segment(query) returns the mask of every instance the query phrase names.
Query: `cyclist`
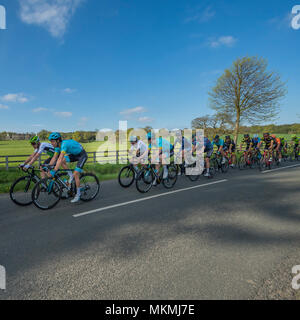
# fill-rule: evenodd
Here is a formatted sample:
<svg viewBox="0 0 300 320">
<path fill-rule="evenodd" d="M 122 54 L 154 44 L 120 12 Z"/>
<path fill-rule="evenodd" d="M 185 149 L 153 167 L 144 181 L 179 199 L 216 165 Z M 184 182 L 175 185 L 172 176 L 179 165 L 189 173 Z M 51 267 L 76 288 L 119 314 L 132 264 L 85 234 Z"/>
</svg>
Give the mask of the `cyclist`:
<svg viewBox="0 0 300 320">
<path fill-rule="evenodd" d="M 267 151 L 269 153 L 270 157 L 270 161 L 272 161 L 272 157 L 273 149 L 276 145 L 276 143 L 273 137 L 271 137 L 269 133 L 264 133 L 263 136 L 263 138 L 258 145 L 258 149 L 264 141 L 265 145 L 264 151 Z M 264 153 L 264 161 L 265 159 L 266 153 L 265 155 Z"/>
<path fill-rule="evenodd" d="M 55 154 L 50 163 L 50 165 L 54 165 L 55 161 L 57 161 L 54 168 L 50 171 L 50 175 L 54 177 L 57 171 L 61 166 L 65 169 L 68 169 L 67 163 L 72 162 L 76 162 L 77 160 L 77 165 L 74 171 L 74 175 L 69 174 L 70 178 L 69 182 L 71 182 L 73 177 L 74 177 L 76 185 L 77 192 L 74 198 L 71 202 L 74 203 L 79 201 L 81 193 L 80 186 L 80 175 L 82 171 L 83 167 L 87 160 L 88 156 L 86 152 L 83 148 L 81 144 L 73 140 L 62 140 L 60 133 L 54 132 L 49 135 L 49 140 L 55 149 Z"/>
<path fill-rule="evenodd" d="M 163 179 L 167 179 L 168 175 L 168 171 L 166 163 L 170 157 L 172 157 L 174 153 L 174 146 L 167 140 L 161 137 L 155 139 L 154 136 L 151 139 L 151 146 L 152 150 L 156 148 L 155 156 L 157 161 L 155 162 L 159 162 L 156 166 L 155 172 L 158 173 L 160 168 L 161 164 L 163 164 Z M 157 184 L 156 176 L 153 185 Z"/>
<path fill-rule="evenodd" d="M 298 158 L 299 154 L 299 148 L 298 150 L 299 146 L 299 138 L 296 137 L 298 136 L 294 136 L 293 138 L 292 136 L 292 140 L 294 143 L 294 153 L 296 158 Z"/>
<path fill-rule="evenodd" d="M 281 137 L 279 138 L 281 142 L 281 147 L 280 147 L 283 152 L 281 151 L 282 152 L 282 156 L 287 157 L 287 154 L 288 144 L 284 137 Z"/>
<path fill-rule="evenodd" d="M 252 141 L 249 134 L 244 134 L 244 137 L 240 145 L 240 151 L 242 151 L 242 147 L 245 143 L 246 144 L 246 148 L 245 150 L 247 154 L 247 155 L 251 155 L 251 145 Z"/>
<path fill-rule="evenodd" d="M 220 163 L 225 164 L 226 162 L 224 148 L 224 140 L 222 139 L 220 139 L 219 135 L 216 135 L 213 140 L 212 144 L 217 146 L 218 150 L 217 149 L 217 153 L 222 155 L 223 159 L 222 157 L 222 162 Z"/>
<path fill-rule="evenodd" d="M 259 160 L 261 156 L 260 151 L 258 146 L 260 145 L 261 140 L 258 135 L 259 134 L 254 134 L 254 135 L 251 141 L 251 148 L 253 148 L 255 153 L 256 155 L 257 153 Z"/>
<path fill-rule="evenodd" d="M 272 134 L 271 137 L 273 138 L 275 142 L 274 149 L 275 155 L 278 154 L 278 160 L 280 164 L 282 159 L 281 146 L 281 142 L 279 138 L 277 138 L 275 134 Z"/>
<path fill-rule="evenodd" d="M 176 150 L 178 156 L 181 152 L 181 158 L 185 160 L 188 155 L 191 155 L 192 149 L 192 145 L 190 141 L 190 140 L 183 136 L 181 130 L 177 130 L 179 131 L 176 131 L 176 138 L 174 142 L 174 149 L 176 149 L 176 146 L 179 145 L 179 150 Z M 177 173 L 180 175 L 181 173 L 182 172 Z M 185 168 L 187 165 L 188 164 L 185 164 Z"/>
<path fill-rule="evenodd" d="M 236 159 L 235 151 L 236 147 L 236 145 L 234 141 L 230 136 L 226 136 L 225 138 L 224 145 L 224 151 L 228 151 L 228 152 L 231 156 L 231 165 L 229 165 L 233 168 L 235 167 Z"/>
<path fill-rule="evenodd" d="M 37 136 L 32 136 L 29 141 L 32 146 L 34 150 L 33 154 L 29 156 L 29 158 L 23 163 L 19 165 L 19 167 L 24 168 L 25 171 L 37 161 L 42 153 L 46 153 L 49 157 L 50 158 L 46 159 L 40 167 L 41 171 L 41 177 L 44 178 L 46 177 L 46 173 L 43 169 L 44 166 L 50 163 L 51 160 L 54 155 L 55 151 L 53 147 L 50 143 L 42 142 L 40 142 L 40 138 Z"/>
<path fill-rule="evenodd" d="M 134 154 L 130 160 L 130 162 L 136 165 L 139 163 L 140 163 L 144 166 L 148 160 L 148 148 L 146 144 L 136 136 L 132 136 L 131 135 L 130 140 L 131 145 L 130 152 Z"/>
<path fill-rule="evenodd" d="M 206 137 L 204 137 L 204 153 L 206 153 L 205 160 L 206 167 L 206 171 L 204 175 L 205 177 L 209 177 L 211 176 L 210 171 L 210 159 L 212 155 L 214 150 L 212 142 Z M 197 138 L 195 134 L 193 134 L 192 139 L 193 148 L 192 151 L 194 152 L 200 148 L 201 150 L 201 145 L 197 140 Z"/>
</svg>

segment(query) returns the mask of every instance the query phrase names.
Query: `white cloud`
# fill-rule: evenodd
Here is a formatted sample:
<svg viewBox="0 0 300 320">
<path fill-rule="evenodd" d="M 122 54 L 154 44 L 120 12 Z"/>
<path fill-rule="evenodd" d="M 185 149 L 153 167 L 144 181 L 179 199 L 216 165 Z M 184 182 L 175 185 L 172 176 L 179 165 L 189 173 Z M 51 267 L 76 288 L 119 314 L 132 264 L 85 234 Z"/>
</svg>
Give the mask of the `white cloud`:
<svg viewBox="0 0 300 320">
<path fill-rule="evenodd" d="M 223 46 L 232 47 L 237 41 L 237 39 L 232 36 L 223 36 L 216 39 L 211 39 L 209 42 L 209 46 L 213 48 L 217 48 L 221 46 Z"/>
<path fill-rule="evenodd" d="M 0 110 L 8 110 L 9 108 L 10 107 L 0 104 Z"/>
<path fill-rule="evenodd" d="M 77 8 L 84 0 L 19 0 L 20 6 L 20 15 L 21 19 L 24 23 L 36 25 L 40 26 L 44 28 L 54 37 L 62 37 L 65 33 L 68 25 Z"/>
<path fill-rule="evenodd" d="M 35 127 L 43 127 L 45 125 L 37 124 L 35 124 L 31 126 Z"/>
<path fill-rule="evenodd" d="M 41 108 L 36 108 L 31 111 L 35 113 L 36 113 L 44 111 L 47 111 L 49 109 L 45 108 L 39 107 Z"/>
<path fill-rule="evenodd" d="M 67 88 L 62 91 L 65 93 L 66 93 L 70 94 L 76 92 L 76 89 Z"/>
<path fill-rule="evenodd" d="M 145 112 L 147 110 L 144 107 L 140 106 L 134 108 L 123 110 L 125 111 L 120 112 L 120 114 L 125 115 L 130 115 L 132 114 Z"/>
<path fill-rule="evenodd" d="M 20 93 L 16 94 L 7 94 L 2 97 L 1 96 L 1 100 L 8 102 L 14 102 L 23 103 L 28 102 L 28 98 L 25 97 L 23 93 Z"/>
<path fill-rule="evenodd" d="M 61 118 L 68 118 L 72 116 L 72 112 L 54 112 L 54 115 Z"/>
</svg>

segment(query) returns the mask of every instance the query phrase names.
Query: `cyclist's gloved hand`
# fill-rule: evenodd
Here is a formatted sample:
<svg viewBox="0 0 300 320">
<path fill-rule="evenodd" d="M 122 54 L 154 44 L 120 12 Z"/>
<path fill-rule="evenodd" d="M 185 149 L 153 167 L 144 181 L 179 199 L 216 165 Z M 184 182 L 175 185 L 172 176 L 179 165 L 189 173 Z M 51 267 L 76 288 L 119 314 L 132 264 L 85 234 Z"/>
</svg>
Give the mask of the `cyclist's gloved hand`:
<svg viewBox="0 0 300 320">
<path fill-rule="evenodd" d="M 30 168 L 30 165 L 26 164 L 28 165 L 24 165 L 25 170 L 26 169 Z"/>
<path fill-rule="evenodd" d="M 53 178 L 54 176 L 55 178 L 56 172 L 55 170 L 51 170 L 50 173 L 50 174 Z"/>
<path fill-rule="evenodd" d="M 42 167 L 42 170 L 46 172 L 50 169 L 48 168 L 46 165 Z"/>
</svg>

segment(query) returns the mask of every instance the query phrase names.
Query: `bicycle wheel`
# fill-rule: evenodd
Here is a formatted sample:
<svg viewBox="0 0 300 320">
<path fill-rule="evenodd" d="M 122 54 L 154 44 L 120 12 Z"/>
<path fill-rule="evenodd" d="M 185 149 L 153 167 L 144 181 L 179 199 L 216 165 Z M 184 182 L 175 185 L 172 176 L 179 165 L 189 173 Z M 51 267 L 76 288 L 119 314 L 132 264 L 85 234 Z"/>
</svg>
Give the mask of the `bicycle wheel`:
<svg viewBox="0 0 300 320">
<path fill-rule="evenodd" d="M 40 209 L 45 210 L 47 210 L 53 208 L 60 201 L 62 193 L 62 189 L 57 181 L 53 180 L 53 178 L 46 178 L 41 180 L 37 183 L 33 189 L 32 194 L 32 200 L 34 205 Z"/>
<path fill-rule="evenodd" d="M 135 175 L 135 173 L 132 167 L 133 166 L 127 166 L 123 168 L 122 168 L 120 172 L 119 171 L 118 180 L 119 184 L 124 188 L 128 188 L 129 187 L 133 184 Z"/>
<path fill-rule="evenodd" d="M 186 174 L 186 175 L 190 181 L 194 182 L 198 180 L 201 177 L 199 176 L 203 173 L 199 174 L 198 170 L 200 170 L 196 168 L 196 164 L 195 164 L 191 166 L 190 165 L 189 169 L 191 172 L 191 174 L 189 175 Z"/>
<path fill-rule="evenodd" d="M 223 173 L 227 173 L 227 172 L 229 168 L 229 163 L 227 159 L 225 157 L 225 163 L 221 164 L 221 170 Z"/>
<path fill-rule="evenodd" d="M 176 183 L 177 179 L 177 167 L 174 165 L 168 165 L 168 176 L 167 178 L 162 180 L 162 185 L 163 183 L 164 187 L 168 189 L 173 188 Z"/>
<path fill-rule="evenodd" d="M 100 189 L 100 183 L 97 177 L 97 176 L 92 173 L 83 173 L 80 177 L 80 178 L 81 200 L 86 202 L 89 201 L 93 200 L 98 194 Z"/>
<path fill-rule="evenodd" d="M 139 173 L 137 178 L 136 181 L 136 187 L 139 192 L 144 193 L 148 192 L 151 188 L 153 184 L 154 178 L 155 180 L 154 174 L 151 168 L 143 168 Z M 177 171 L 176 172 L 177 174 Z"/>
<path fill-rule="evenodd" d="M 16 204 L 20 206 L 27 206 L 31 204 L 32 204 L 32 191 L 38 179 L 37 177 L 32 177 L 30 175 L 21 177 L 14 182 L 11 187 L 9 192 L 11 200 Z"/>
</svg>

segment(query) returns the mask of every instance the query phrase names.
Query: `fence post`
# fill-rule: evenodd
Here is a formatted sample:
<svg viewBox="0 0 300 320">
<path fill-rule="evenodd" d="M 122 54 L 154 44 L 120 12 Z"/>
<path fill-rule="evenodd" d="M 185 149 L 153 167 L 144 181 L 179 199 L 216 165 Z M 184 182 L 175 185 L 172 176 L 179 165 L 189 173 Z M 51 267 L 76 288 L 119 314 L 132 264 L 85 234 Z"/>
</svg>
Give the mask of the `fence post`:
<svg viewBox="0 0 300 320">
<path fill-rule="evenodd" d="M 6 156 L 6 169 L 8 172 L 9 167 L 8 156 Z"/>
<path fill-rule="evenodd" d="M 119 164 L 119 150 L 117 150 L 116 153 L 116 164 Z"/>
<path fill-rule="evenodd" d="M 94 161 L 94 165 L 96 162 L 96 152 L 93 152 Z"/>
</svg>

